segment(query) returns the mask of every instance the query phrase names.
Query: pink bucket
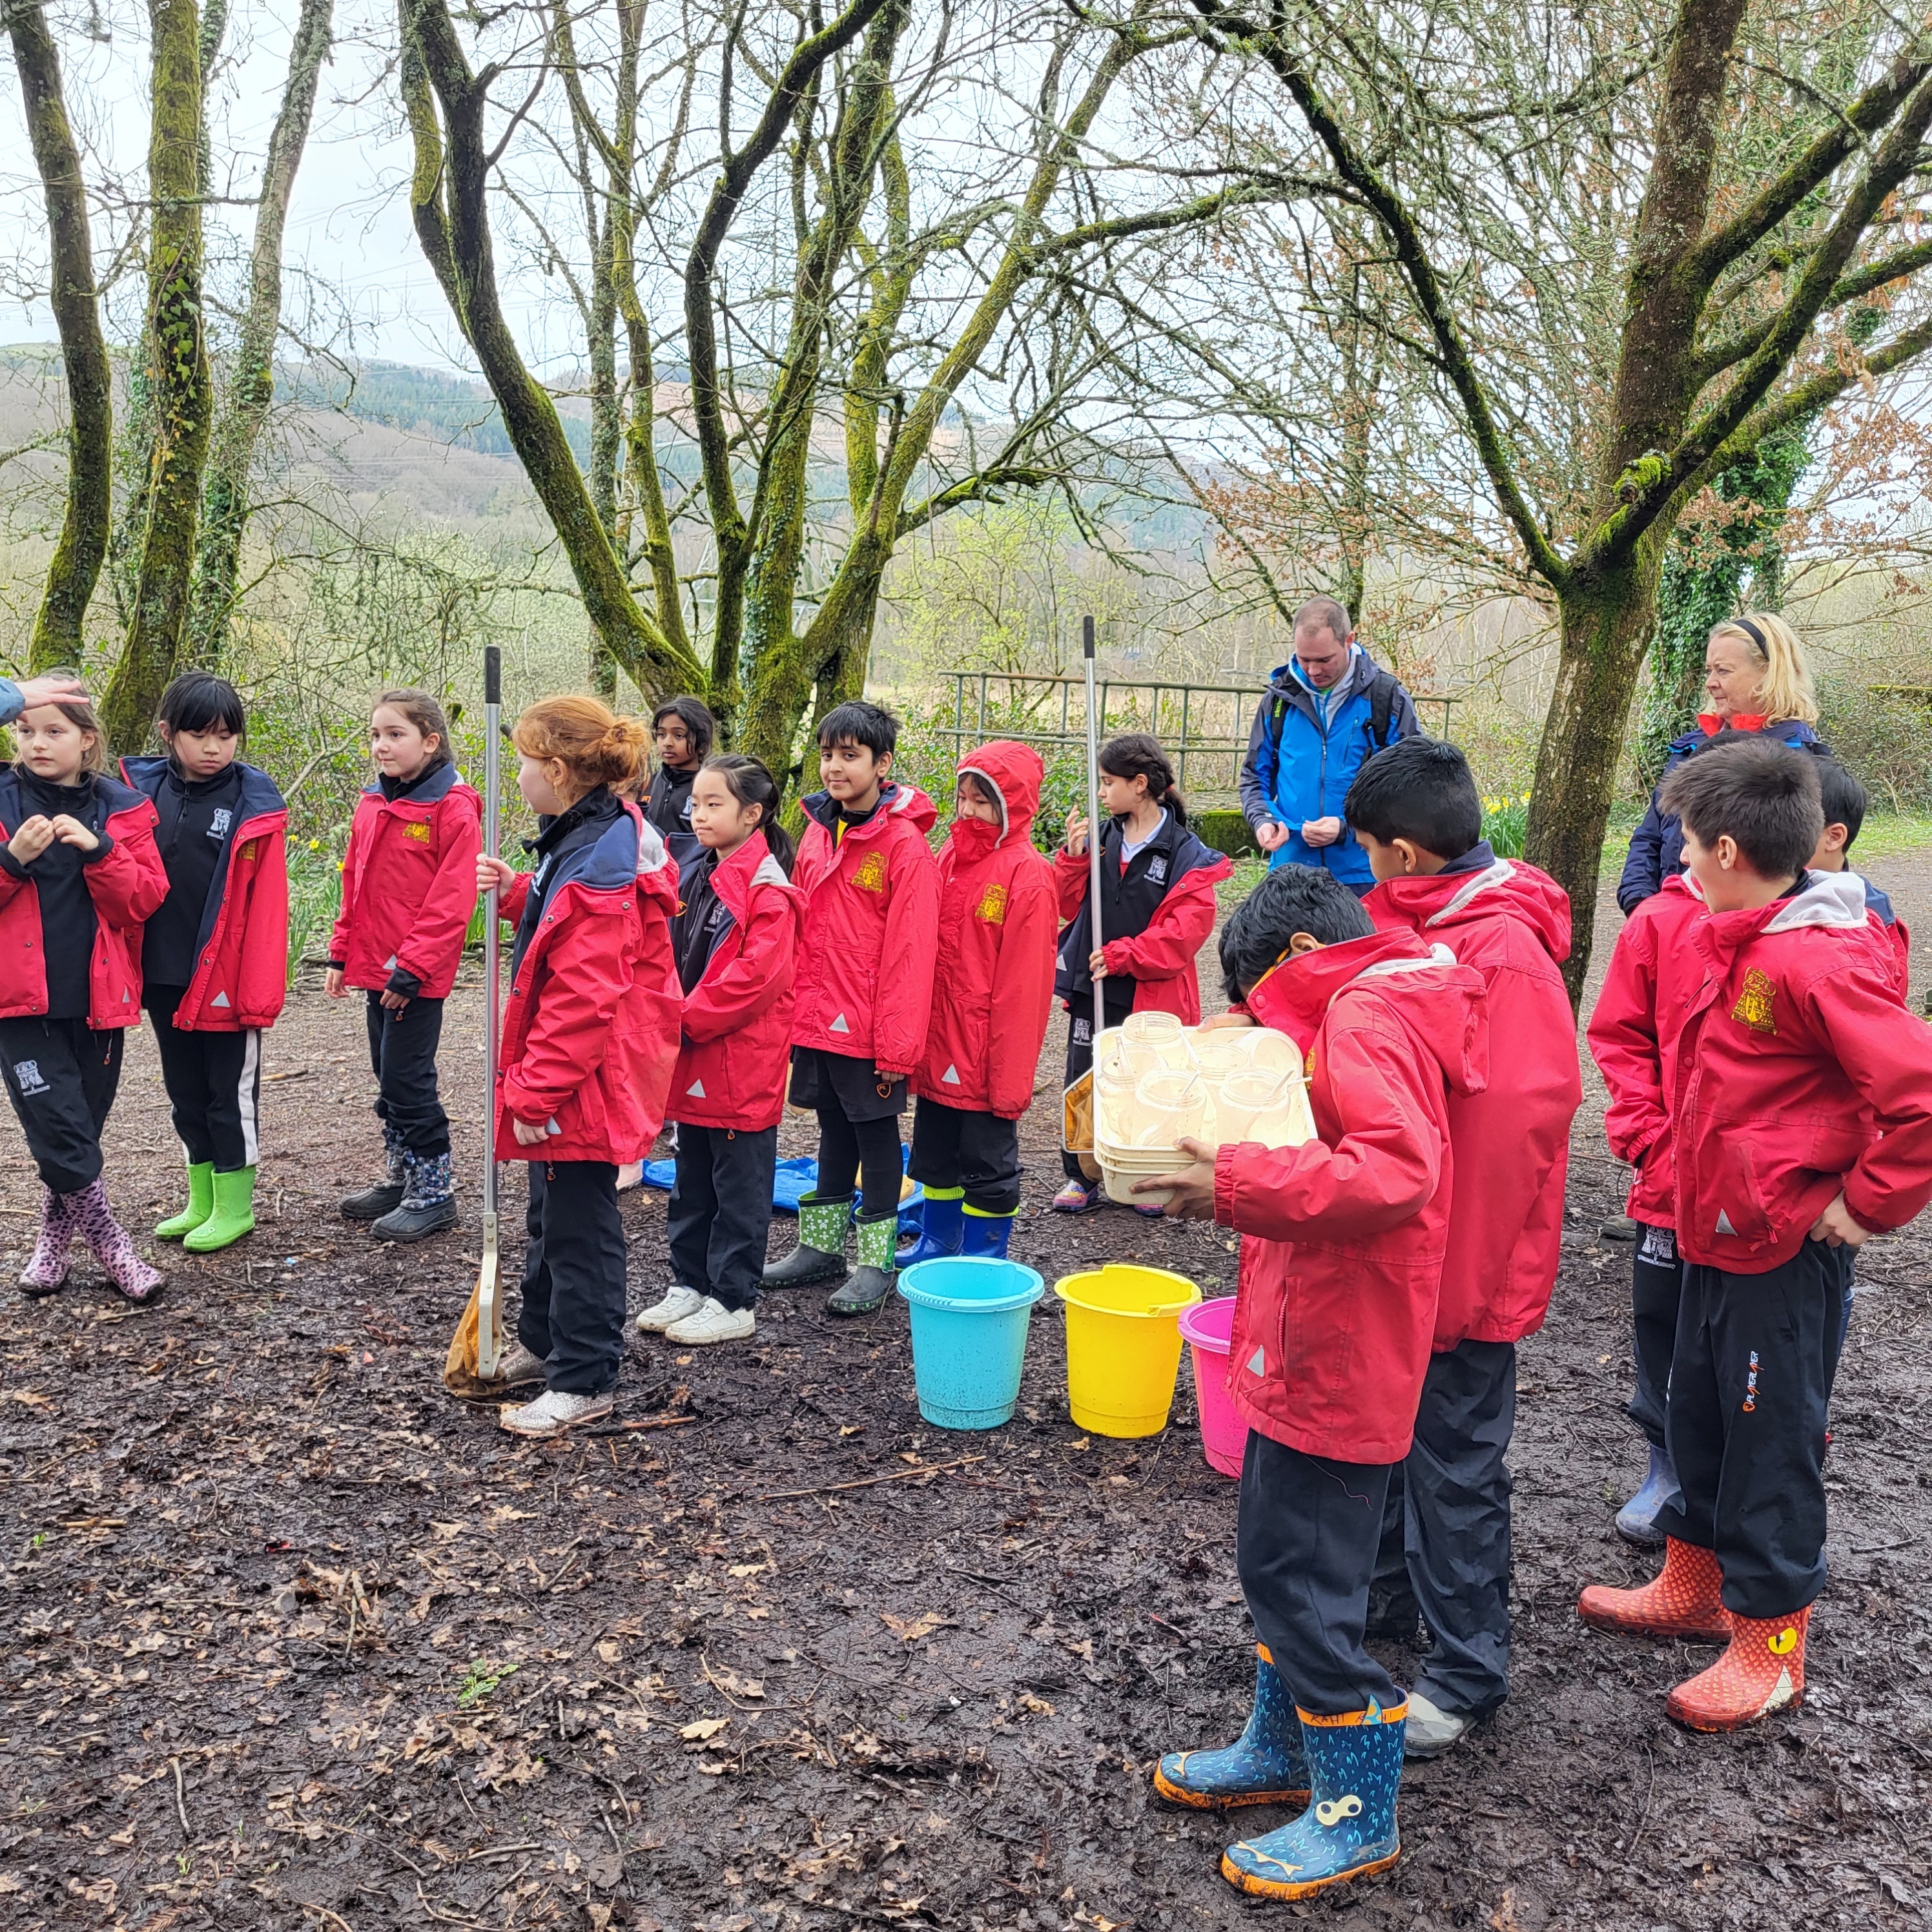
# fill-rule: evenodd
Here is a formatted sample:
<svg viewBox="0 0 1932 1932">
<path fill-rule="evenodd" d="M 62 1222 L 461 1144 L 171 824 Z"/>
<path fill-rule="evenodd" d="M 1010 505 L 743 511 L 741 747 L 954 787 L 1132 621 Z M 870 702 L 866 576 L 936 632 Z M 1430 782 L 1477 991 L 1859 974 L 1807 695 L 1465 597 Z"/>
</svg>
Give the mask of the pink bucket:
<svg viewBox="0 0 1932 1932">
<path fill-rule="evenodd" d="M 1183 1311 L 1179 1321 L 1180 1333 L 1190 1345 L 1204 1454 L 1209 1465 L 1226 1476 L 1239 1479 L 1248 1428 L 1235 1409 L 1226 1388 L 1230 1340 L 1236 1300 L 1232 1296 L 1200 1303 Z"/>
</svg>

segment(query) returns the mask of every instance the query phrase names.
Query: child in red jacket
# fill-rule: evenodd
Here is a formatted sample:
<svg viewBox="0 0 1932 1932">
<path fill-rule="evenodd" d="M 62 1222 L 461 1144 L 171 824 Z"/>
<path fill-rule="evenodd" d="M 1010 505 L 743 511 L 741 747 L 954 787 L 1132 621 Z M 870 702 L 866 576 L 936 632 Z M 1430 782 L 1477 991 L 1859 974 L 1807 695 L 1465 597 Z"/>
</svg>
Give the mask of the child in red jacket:
<svg viewBox="0 0 1932 1932">
<path fill-rule="evenodd" d="M 79 694 L 26 710 L 16 720 L 16 762 L 0 768 L 0 955 L 10 962 L 0 989 L 0 1054 L 7 1090 L 38 1166 L 43 1189 L 34 1250 L 20 1282 L 29 1296 L 50 1294 L 66 1282 L 72 1239 L 78 1233 L 122 1294 L 131 1301 L 151 1301 L 162 1291 L 164 1278 L 140 1256 L 113 1214 L 104 1186 L 100 1136 L 118 1088 L 125 1030 L 139 1022 L 142 925 L 164 902 L 168 884 L 154 842 L 155 808 L 140 793 L 107 776 L 104 740 L 92 705 Z"/>
<path fill-rule="evenodd" d="M 1677 1248 L 1673 1156 L 1668 1097 L 1673 1084 L 1676 1046 L 1687 999 L 1701 982 L 1701 967 L 1690 931 L 1707 911 L 1693 874 L 1667 874 L 1661 890 L 1636 905 L 1620 934 L 1586 1036 L 1610 1096 L 1604 1125 L 1611 1153 L 1634 1169 L 1625 1210 L 1640 1229 L 1631 1264 L 1634 1390 L 1626 1410 L 1648 1442 L 1648 1466 L 1642 1483 L 1616 1514 L 1618 1533 L 1636 1546 L 1654 1548 L 1664 1540 L 1655 1519 L 1678 1487 L 1666 1435 L 1666 1397 L 1681 1297 L 1684 1265 Z"/>
<path fill-rule="evenodd" d="M 174 1125 L 186 1154 L 189 1198 L 185 1209 L 159 1223 L 154 1233 L 199 1253 L 224 1249 L 254 1228 L 262 1033 L 281 1012 L 287 979 L 288 905 L 284 800 L 268 775 L 238 760 L 247 725 L 242 697 L 232 682 L 212 673 L 194 670 L 174 680 L 162 695 L 156 724 L 167 755 L 124 759 L 122 776 L 155 804 L 158 846 L 170 881 L 167 898 L 146 926 L 142 944 L 142 999 L 152 1021 Z"/>
<path fill-rule="evenodd" d="M 1292 1150 L 1182 1142 L 1197 1165 L 1135 1187 L 1173 1190 L 1167 1213 L 1213 1220 L 1244 1236 L 1228 1372 L 1229 1394 L 1250 1428 L 1240 1486 L 1238 1552 L 1243 1588 L 1261 1640 L 1254 1705 L 1244 1736 L 1233 1747 L 1164 1756 L 1154 1780 L 1163 1796 L 1199 1808 L 1306 1801 L 1300 1820 L 1226 1852 L 1222 1874 L 1244 1892 L 1292 1900 L 1394 1863 L 1400 1848 L 1395 1809 L 1408 1708 L 1400 1690 L 1363 1647 L 1366 1604 L 1390 1480 L 1408 1453 L 1430 1353 L 1454 1187 L 1450 1108 L 1484 1086 L 1488 1047 L 1482 979 L 1441 946 L 1406 932 L 1377 932 L 1352 890 L 1328 874 L 1291 865 L 1272 871 L 1223 929 L 1220 949 L 1230 998 L 1293 1040 L 1309 1061 L 1316 1138 Z"/>
<path fill-rule="evenodd" d="M 674 1283 L 659 1301 L 638 1316 L 638 1327 L 683 1346 L 751 1338 L 770 1226 L 803 899 L 788 878 L 794 848 L 779 819 L 781 795 L 766 766 L 748 755 L 721 753 L 704 763 L 690 784 L 688 826 L 702 856 L 679 883 L 680 912 L 672 928 L 683 997 L 681 1047 L 670 1085 L 670 1112 L 677 1123 L 675 1182 L 667 1218 Z"/>
<path fill-rule="evenodd" d="M 517 1341 L 498 1370 L 503 1388 L 544 1381 L 541 1396 L 499 1411 L 502 1426 L 528 1438 L 547 1438 L 610 1413 L 622 1361 L 628 1256 L 615 1185 L 619 1164 L 639 1158 L 661 1128 L 678 1044 L 680 991 L 668 930 L 676 902 L 675 868 L 659 836 L 620 791 L 638 778 L 649 734 L 641 720 L 618 717 L 595 698 L 566 696 L 544 699 L 522 713 L 514 730 L 520 794 L 540 818 L 534 872 L 519 874 L 500 859 L 479 854 L 472 874 L 480 890 L 496 886 L 500 917 L 516 925 L 496 1096 L 495 1157 L 528 1162 L 527 1242 Z"/>
<path fill-rule="evenodd" d="M 926 794 L 890 778 L 898 725 L 888 712 L 861 700 L 835 706 L 819 726 L 820 768 L 826 789 L 802 801 L 806 820 L 794 878 L 806 899 L 792 1031 L 791 1105 L 818 1112 L 820 1133 L 817 1187 L 800 1201 L 799 1246 L 764 1273 L 766 1287 L 794 1287 L 836 1280 L 827 1310 L 838 1316 L 871 1312 L 882 1304 L 895 1282 L 897 1214 L 904 1170 L 896 1120 L 904 1111 L 909 1077 L 924 1054 L 932 1000 L 938 871 L 926 838 L 937 815 Z M 844 1250 L 856 1184 L 860 1185 L 856 1271 L 848 1278 Z"/>
<path fill-rule="evenodd" d="M 332 937 L 326 990 L 338 999 L 352 988 L 365 991 L 368 1036 L 388 1163 L 386 1180 L 341 1202 L 340 1212 L 384 1239 L 413 1241 L 457 1224 L 448 1121 L 439 1097 L 436 1062 L 445 1000 L 452 987 L 476 898 L 476 860 L 481 848 L 480 801 L 453 764 L 447 721 L 440 703 L 424 692 L 407 689 L 386 692 L 372 711 L 369 736 L 378 776 L 357 803 L 344 865 L 340 909 Z"/>
<path fill-rule="evenodd" d="M 1701 973 L 1682 1017 L 1671 1096 L 1678 1244 L 1687 1263 L 1668 1395 L 1667 1434 L 1681 1494 L 1658 1517 L 1667 1540 L 1663 1574 L 1641 1589 L 1586 1588 L 1579 1613 L 1598 1628 L 1729 1642 L 1719 1660 L 1670 1693 L 1668 1713 L 1694 1730 L 1728 1731 L 1802 1700 L 1809 1610 L 1825 1581 L 1822 1450 L 1844 1287 L 1857 1249 L 1871 1233 L 1904 1226 L 1932 1199 L 1932 1032 L 1906 1018 L 1872 945 L 1862 887 L 1856 880 L 1806 871 L 1824 823 L 1814 760 L 1760 740 L 1715 747 L 1666 778 L 1660 801 L 1684 823 L 1686 859 L 1710 910 L 1690 932 Z"/>
<path fill-rule="evenodd" d="M 1511 1478 L 1506 1465 L 1515 1412 L 1516 1343 L 1542 1325 L 1558 1270 L 1570 1126 L 1582 1098 L 1574 1016 L 1559 967 L 1570 950 L 1570 903 L 1556 883 L 1524 862 L 1498 860 L 1483 837 L 1480 801 L 1463 754 L 1452 745 L 1415 736 L 1371 756 L 1346 795 L 1343 813 L 1378 881 L 1364 902 L 1377 927 L 1440 940 L 1484 978 L 1492 1031 L 1509 1042 L 1481 1091 L 1450 1100 L 1455 1186 L 1435 1328 L 1412 1448 L 1391 1493 L 1377 1580 L 1394 1608 L 1371 1604 L 1371 1627 L 1412 1637 L 1418 1609 L 1433 1641 L 1420 1682 L 1411 1690 L 1406 1748 L 1411 1758 L 1437 1756 L 1504 1701 L 1508 1690 Z"/>
<path fill-rule="evenodd" d="M 1022 743 L 999 740 L 979 747 L 958 768 L 953 827 L 939 861 L 940 902 L 932 1013 L 924 1060 L 911 1081 L 917 1100 L 909 1173 L 924 1189 L 921 1240 L 901 1264 L 957 1254 L 1004 1257 L 1020 1202 L 1022 1173 L 1018 1124 L 1032 1101 L 1034 1078 L 1051 1008 L 1057 923 L 1052 868 L 1030 842 L 1045 770 L 1038 754 Z"/>
<path fill-rule="evenodd" d="M 1106 1028 L 1115 1028 L 1134 1010 L 1172 1012 L 1191 1027 L 1202 1017 L 1195 957 L 1213 929 L 1218 909 L 1215 886 L 1232 872 L 1232 862 L 1191 832 L 1172 764 L 1154 739 L 1144 734 L 1124 734 L 1102 745 L 1098 758 L 1100 802 L 1109 820 L 1102 831 L 1100 947 L 1093 947 L 1087 825 L 1083 814 L 1071 812 L 1054 866 L 1061 920 L 1054 992 L 1070 1012 L 1064 1082 L 1070 1087 L 1092 1066 L 1094 986 L 1102 982 Z M 1066 1183 L 1050 1204 L 1058 1213 L 1083 1213 L 1100 1204 L 1099 1186 L 1086 1180 L 1077 1155 L 1062 1154 Z"/>
</svg>

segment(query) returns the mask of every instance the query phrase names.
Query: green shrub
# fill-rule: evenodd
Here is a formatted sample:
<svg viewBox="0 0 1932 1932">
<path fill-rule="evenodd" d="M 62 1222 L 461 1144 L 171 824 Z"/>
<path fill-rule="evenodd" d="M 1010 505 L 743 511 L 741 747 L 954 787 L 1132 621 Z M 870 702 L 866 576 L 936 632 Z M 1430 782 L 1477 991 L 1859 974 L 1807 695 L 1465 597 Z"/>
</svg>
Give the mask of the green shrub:
<svg viewBox="0 0 1932 1932">
<path fill-rule="evenodd" d="M 1822 715 L 1817 731 L 1839 760 L 1863 782 L 1875 807 L 1900 812 L 1932 804 L 1932 708 L 1843 674 L 1827 674 L 1818 682 Z"/>
<path fill-rule="evenodd" d="M 326 962 L 328 938 L 340 908 L 341 863 L 335 851 L 316 838 L 292 843 L 288 854 L 290 916 L 287 954 L 287 983 L 292 986 L 302 964 Z"/>
<path fill-rule="evenodd" d="M 1206 845 L 1234 859 L 1258 854 L 1259 848 L 1245 815 L 1236 808 L 1214 808 L 1190 814 L 1190 826 Z"/>
<path fill-rule="evenodd" d="M 1524 854 L 1529 796 L 1526 794 L 1486 796 L 1483 799 L 1483 835 L 1498 857 L 1520 859 Z"/>
</svg>

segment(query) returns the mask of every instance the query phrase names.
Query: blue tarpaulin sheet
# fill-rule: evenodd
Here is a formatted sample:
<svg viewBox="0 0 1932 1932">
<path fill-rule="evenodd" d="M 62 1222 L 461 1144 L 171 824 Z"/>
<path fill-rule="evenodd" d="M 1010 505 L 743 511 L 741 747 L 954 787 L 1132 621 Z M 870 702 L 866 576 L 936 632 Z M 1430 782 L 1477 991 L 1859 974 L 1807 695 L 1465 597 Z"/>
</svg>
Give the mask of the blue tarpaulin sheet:
<svg viewBox="0 0 1932 1932">
<path fill-rule="evenodd" d="M 801 1197 L 815 1186 L 818 1163 L 811 1158 L 800 1156 L 779 1160 L 776 1166 L 772 1204 L 774 1211 L 796 1215 Z M 645 1163 L 643 1172 L 644 1184 L 668 1192 L 675 1185 L 675 1162 L 670 1159 Z M 916 1187 L 900 1204 L 901 1232 L 916 1232 L 920 1222 L 923 1200 L 922 1190 Z M 902 1150 L 902 1162 L 909 1158 L 909 1150 Z"/>
</svg>

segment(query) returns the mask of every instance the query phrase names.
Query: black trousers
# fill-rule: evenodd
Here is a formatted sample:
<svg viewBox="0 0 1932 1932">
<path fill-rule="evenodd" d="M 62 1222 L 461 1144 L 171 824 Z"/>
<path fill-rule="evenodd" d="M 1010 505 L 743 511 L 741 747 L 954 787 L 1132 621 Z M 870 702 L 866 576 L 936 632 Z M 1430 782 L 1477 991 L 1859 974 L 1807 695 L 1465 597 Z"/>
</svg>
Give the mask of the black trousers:
<svg viewBox="0 0 1932 1932">
<path fill-rule="evenodd" d="M 735 1311 L 754 1306 L 765 1262 L 777 1152 L 777 1127 L 752 1132 L 680 1124 L 676 1136 L 675 1182 L 668 1210 L 668 1246 L 678 1282 Z"/>
<path fill-rule="evenodd" d="M 1337 1716 L 1398 1702 L 1400 1694 L 1386 1672 L 1363 1648 L 1367 1600 L 1391 1471 L 1391 1466 L 1352 1464 L 1313 1457 L 1250 1430 L 1240 1485 L 1238 1560 L 1240 1582 L 1258 1636 L 1298 1706 L 1316 1715 Z"/>
<path fill-rule="evenodd" d="M 1666 1534 L 1714 1551 L 1724 1575 L 1722 1601 L 1736 1614 L 1754 1619 L 1780 1617 L 1810 1604 L 1824 1587 L 1826 1510 L 1822 1475 L 1828 1397 L 1836 1369 L 1845 1293 L 1851 1276 L 1856 1250 L 1806 1240 L 1792 1259 L 1765 1274 L 1736 1274 L 1696 1264 L 1686 1265 L 1669 1394 L 1667 1435 L 1681 1494 L 1657 1519 Z"/>
<path fill-rule="evenodd" d="M 1667 1398 L 1682 1286 L 1683 1266 L 1670 1228 L 1642 1225 L 1633 1260 L 1632 1300 L 1635 1384 L 1627 1412 L 1653 1447 L 1664 1446 Z"/>
<path fill-rule="evenodd" d="M 616 1192 L 616 1166 L 606 1162 L 529 1162 L 528 1236 L 518 1334 L 523 1345 L 548 1364 L 548 1388 L 569 1394 L 599 1394 L 615 1388 L 621 1364 L 627 1286 L 627 1250 Z"/>
<path fill-rule="evenodd" d="M 984 1215 L 1002 1217 L 1016 1214 L 1020 1204 L 1022 1172 L 1017 1123 L 988 1113 L 957 1109 L 921 1096 L 916 1106 L 909 1174 L 921 1184 L 944 1188 L 963 1188 L 965 1204 Z"/>
<path fill-rule="evenodd" d="M 1508 1597 L 1511 1570 L 1510 1504 L 1513 1484 L 1505 1460 L 1514 1430 L 1517 1356 L 1514 1344 L 1468 1340 L 1431 1357 L 1421 1394 L 1412 1448 L 1390 1487 L 1376 1580 L 1395 1598 L 1404 1579 L 1433 1643 L 1416 1688 L 1444 1711 L 1477 1717 L 1498 1706 L 1507 1695 L 1510 1632 Z"/>
<path fill-rule="evenodd" d="M 185 988 L 148 986 L 142 996 L 152 1022 L 175 1130 L 192 1165 L 211 1165 L 224 1173 L 255 1167 L 260 1160 L 259 1118 L 262 1034 L 258 1030 L 222 1032 L 182 1030 L 172 1022 Z"/>
<path fill-rule="evenodd" d="M 124 1029 L 91 1029 L 85 1018 L 15 1018 L 0 1021 L 0 1056 L 4 1056 L 4 1082 L 44 1184 L 58 1194 L 85 1190 L 100 1176 L 104 1166 L 99 1140 L 118 1090 L 124 1046 Z"/>
<path fill-rule="evenodd" d="M 440 999 L 414 998 L 398 1012 L 382 1006 L 378 992 L 367 994 L 367 1024 L 371 1062 L 380 1088 L 374 1110 L 414 1154 L 429 1159 L 450 1152 L 448 1118 L 440 1101 L 436 1063 L 445 1003 Z"/>
<path fill-rule="evenodd" d="M 1067 1043 L 1063 1085 L 1069 1088 L 1093 1065 L 1093 1002 L 1090 992 L 1081 997 L 1077 1004 L 1070 1008 Z M 1105 1022 L 1108 1030 L 1120 1026 L 1131 1011 L 1133 989 L 1130 985 L 1118 1004 L 1112 994 L 1112 982 L 1105 982 Z M 1088 1185 L 1078 1156 L 1062 1149 L 1063 1171 L 1066 1178 Z"/>
</svg>

